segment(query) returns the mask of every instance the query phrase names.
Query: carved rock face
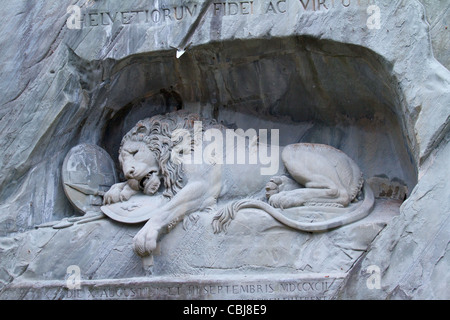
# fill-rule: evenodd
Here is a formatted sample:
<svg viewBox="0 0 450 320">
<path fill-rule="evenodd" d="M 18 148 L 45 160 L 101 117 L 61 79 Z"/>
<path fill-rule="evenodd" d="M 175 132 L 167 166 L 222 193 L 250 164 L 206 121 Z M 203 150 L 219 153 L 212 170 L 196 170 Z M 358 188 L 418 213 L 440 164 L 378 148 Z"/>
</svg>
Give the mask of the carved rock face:
<svg viewBox="0 0 450 320">
<path fill-rule="evenodd" d="M 160 8 L 138 0 L 135 7 L 128 1 L 90 1 L 82 10 L 84 21 L 81 30 L 66 27 L 67 8 L 74 1 L 62 0 L 57 7 L 45 1 L 37 2 L 30 8 L 23 1 L 5 2 L 4 9 L 6 19 L 1 37 L 0 95 L 0 236 L 0 260 L 5 272 L 0 272 L 0 287 L 18 278 L 62 280 L 67 265 L 79 263 L 89 276 L 101 278 L 143 276 L 140 262 L 126 245 L 138 230 L 104 221 L 61 231 L 31 230 L 34 226 L 73 215 L 74 211 L 61 186 L 61 166 L 66 155 L 75 144 L 86 142 L 104 147 L 116 162 L 121 137 L 140 119 L 182 108 L 213 115 L 217 120 L 243 127 L 263 128 L 280 127 L 282 145 L 299 142 L 325 143 L 341 149 L 357 162 L 363 172 L 378 186 L 379 195 L 397 194 L 408 198 L 402 207 L 400 216 L 382 231 L 379 223 L 375 233 L 343 229 L 332 237 L 284 239 L 277 237 L 277 226 L 272 227 L 265 241 L 258 241 L 259 233 L 242 226 L 242 237 L 227 238 L 227 249 L 217 250 L 218 244 L 198 235 L 209 232 L 194 225 L 185 242 L 182 229 L 176 228 L 177 237 L 164 244 L 172 256 L 160 256 L 159 272 L 171 275 L 242 269 L 268 253 L 280 268 L 297 271 L 337 270 L 332 266 L 353 266 L 354 277 L 347 279 L 344 298 L 448 298 L 446 271 L 449 267 L 448 250 L 449 183 L 448 178 L 450 81 L 447 18 L 449 2 L 422 0 L 401 2 L 377 1 L 381 20 L 380 29 L 367 27 L 375 16 L 367 12 L 370 1 L 254 1 L 216 2 L 200 23 L 194 24 L 204 1 L 193 1 L 181 5 L 179 0 L 160 0 Z M 380 266 L 382 276 L 382 290 L 366 290 L 365 270 L 373 265 Z M 172 46 L 178 46 L 189 33 L 191 45 L 179 60 Z M 278 258 L 293 247 L 299 258 L 293 263 Z M 249 256 L 241 242 L 256 244 L 249 260 L 235 258 Z M 278 240 L 289 243 L 289 248 L 266 248 Z M 363 245 L 352 243 L 349 234 L 367 238 Z M 142 178 L 130 183 L 130 190 L 138 189 Z M 398 183 L 399 190 L 383 186 L 388 181 Z M 226 259 L 244 261 L 230 267 Z M 356 261 L 364 250 L 368 251 L 360 261 Z M 10 41 L 12 34 L 22 41 Z M 181 257 L 192 258 L 187 265 Z M 317 247 L 323 248 L 318 255 L 314 254 Z M 317 262 L 310 268 L 307 261 Z"/>
</svg>

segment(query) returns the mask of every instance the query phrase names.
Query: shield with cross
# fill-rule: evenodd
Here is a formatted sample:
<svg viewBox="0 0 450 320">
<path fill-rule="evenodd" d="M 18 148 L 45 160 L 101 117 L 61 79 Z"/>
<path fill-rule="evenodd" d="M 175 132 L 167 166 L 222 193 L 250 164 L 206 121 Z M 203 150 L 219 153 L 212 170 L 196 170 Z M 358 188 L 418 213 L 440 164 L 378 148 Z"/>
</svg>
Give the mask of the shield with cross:
<svg viewBox="0 0 450 320">
<path fill-rule="evenodd" d="M 102 205 L 104 193 L 114 184 L 118 182 L 117 174 L 114 163 L 109 154 L 103 149 L 95 145 L 89 144 L 81 144 L 72 148 L 66 156 L 62 169 L 62 180 L 65 193 L 71 203 L 79 213 L 84 214 L 88 212 L 99 212 Z"/>
</svg>

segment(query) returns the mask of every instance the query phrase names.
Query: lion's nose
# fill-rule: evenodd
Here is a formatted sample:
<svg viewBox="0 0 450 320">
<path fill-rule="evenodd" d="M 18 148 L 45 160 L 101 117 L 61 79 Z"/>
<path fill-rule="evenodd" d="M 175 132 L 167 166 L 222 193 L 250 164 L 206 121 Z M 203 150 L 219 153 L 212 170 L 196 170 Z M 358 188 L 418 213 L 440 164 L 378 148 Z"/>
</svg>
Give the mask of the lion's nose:
<svg viewBox="0 0 450 320">
<path fill-rule="evenodd" d="M 125 172 L 125 176 L 127 179 L 131 179 L 134 178 L 135 170 L 136 169 L 132 166 L 133 167 L 129 167 Z"/>
</svg>

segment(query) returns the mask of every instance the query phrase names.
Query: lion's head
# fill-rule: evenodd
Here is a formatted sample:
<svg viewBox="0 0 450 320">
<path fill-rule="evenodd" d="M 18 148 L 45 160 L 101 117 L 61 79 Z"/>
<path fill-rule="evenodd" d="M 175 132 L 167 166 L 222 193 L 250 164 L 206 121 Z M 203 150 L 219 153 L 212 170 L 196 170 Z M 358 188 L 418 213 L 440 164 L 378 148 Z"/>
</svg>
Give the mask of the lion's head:
<svg viewBox="0 0 450 320">
<path fill-rule="evenodd" d="M 123 137 L 119 151 L 119 160 L 126 178 L 127 178 L 130 186 L 136 190 L 140 189 L 146 194 L 152 195 L 159 189 L 161 180 L 163 181 L 165 189 L 163 194 L 171 199 L 183 186 L 183 163 L 178 161 L 173 161 L 172 150 L 176 149 L 182 141 L 181 136 L 180 139 L 176 138 L 176 132 L 180 130 L 187 130 L 192 138 L 194 135 L 194 124 L 197 120 L 202 122 L 202 129 L 216 125 L 216 121 L 209 119 L 203 119 L 197 114 L 193 114 L 182 111 L 178 111 L 162 115 L 158 115 L 140 121 Z M 191 141 L 191 148 L 194 144 L 193 138 Z"/>
</svg>

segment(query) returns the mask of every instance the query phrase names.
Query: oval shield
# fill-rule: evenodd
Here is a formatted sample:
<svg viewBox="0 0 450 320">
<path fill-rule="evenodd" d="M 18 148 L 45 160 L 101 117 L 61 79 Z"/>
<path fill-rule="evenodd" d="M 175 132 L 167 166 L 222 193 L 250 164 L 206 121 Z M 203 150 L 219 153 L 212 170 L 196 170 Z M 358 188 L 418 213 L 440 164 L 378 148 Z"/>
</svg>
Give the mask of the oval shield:
<svg viewBox="0 0 450 320">
<path fill-rule="evenodd" d="M 71 149 L 66 156 L 62 169 L 62 179 L 64 191 L 71 204 L 77 209 L 77 211 L 83 214 L 90 211 L 95 211 L 99 212 L 102 205 L 104 193 L 114 184 L 118 182 L 117 174 L 113 160 L 107 152 L 98 146 L 89 144 L 80 144 Z"/>
</svg>

